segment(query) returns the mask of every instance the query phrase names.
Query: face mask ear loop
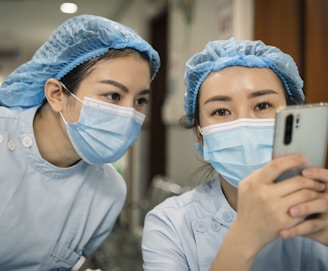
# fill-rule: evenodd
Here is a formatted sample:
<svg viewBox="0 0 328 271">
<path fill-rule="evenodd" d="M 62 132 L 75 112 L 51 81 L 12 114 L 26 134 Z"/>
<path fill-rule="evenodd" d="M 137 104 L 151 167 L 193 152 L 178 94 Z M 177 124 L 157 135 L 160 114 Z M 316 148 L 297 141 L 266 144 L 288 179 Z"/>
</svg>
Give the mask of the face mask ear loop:
<svg viewBox="0 0 328 271">
<path fill-rule="evenodd" d="M 204 144 L 204 141 L 202 129 L 200 126 L 201 125 L 197 125 L 198 132 L 198 134 L 196 130 L 194 131 L 196 135 L 198 145 L 199 144 L 202 148 Z"/>
<path fill-rule="evenodd" d="M 74 94 L 61 82 L 60 82 L 65 91 L 69 94 L 74 98 L 83 104 L 84 104 L 84 102 Z"/>
<path fill-rule="evenodd" d="M 67 126 L 67 122 L 64 117 L 62 113 L 63 112 L 59 112 L 60 115 L 65 125 Z"/>
<path fill-rule="evenodd" d="M 197 128 L 200 134 L 203 135 L 203 130 L 198 124 Z"/>
<path fill-rule="evenodd" d="M 61 84 L 64 90 L 74 98 L 83 104 L 84 104 L 82 100 L 81 100 L 74 94 L 60 81 L 59 81 Z M 67 126 L 67 122 L 64 117 L 61 111 L 60 113 L 59 113 L 65 125 Z"/>
</svg>

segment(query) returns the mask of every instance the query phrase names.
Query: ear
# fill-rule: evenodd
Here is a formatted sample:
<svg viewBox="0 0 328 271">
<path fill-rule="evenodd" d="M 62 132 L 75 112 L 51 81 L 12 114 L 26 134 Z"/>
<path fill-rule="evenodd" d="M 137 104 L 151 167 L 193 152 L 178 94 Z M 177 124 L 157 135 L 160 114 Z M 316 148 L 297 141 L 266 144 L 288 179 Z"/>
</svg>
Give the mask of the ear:
<svg viewBox="0 0 328 271">
<path fill-rule="evenodd" d="M 193 130 L 196 136 L 197 140 L 199 143 L 199 144 L 203 146 L 203 137 L 199 130 L 199 126 L 195 126 L 194 125 Z"/>
<path fill-rule="evenodd" d="M 53 78 L 51 78 L 46 81 L 44 89 L 46 98 L 48 102 L 48 103 L 54 112 L 62 112 L 64 104 L 64 102 L 66 99 L 66 95 L 63 90 L 61 83 L 57 80 Z"/>
</svg>

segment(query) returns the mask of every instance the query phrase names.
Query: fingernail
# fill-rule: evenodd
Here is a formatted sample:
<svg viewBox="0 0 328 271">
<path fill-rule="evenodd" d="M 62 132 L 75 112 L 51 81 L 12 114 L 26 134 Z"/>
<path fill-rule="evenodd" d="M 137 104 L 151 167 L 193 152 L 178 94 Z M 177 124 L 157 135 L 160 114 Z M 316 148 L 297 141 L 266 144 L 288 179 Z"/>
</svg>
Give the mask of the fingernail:
<svg viewBox="0 0 328 271">
<path fill-rule="evenodd" d="M 290 214 L 295 217 L 296 215 L 297 217 L 300 213 L 300 212 L 299 208 L 291 208 L 290 210 Z"/>
<path fill-rule="evenodd" d="M 302 175 L 311 175 L 312 171 L 311 169 L 307 168 L 308 169 L 304 169 L 302 173 L 304 174 Z"/>
<path fill-rule="evenodd" d="M 290 231 L 288 230 L 284 230 L 281 232 L 282 238 L 286 239 L 290 237 Z"/>
<path fill-rule="evenodd" d="M 303 156 L 302 155 L 302 159 L 301 157 L 303 163 L 306 163 L 307 161 L 307 157 Z"/>
<path fill-rule="evenodd" d="M 326 186 L 324 183 L 320 183 L 320 187 L 319 185 L 320 189 L 319 187 L 320 190 L 325 190 Z"/>
</svg>

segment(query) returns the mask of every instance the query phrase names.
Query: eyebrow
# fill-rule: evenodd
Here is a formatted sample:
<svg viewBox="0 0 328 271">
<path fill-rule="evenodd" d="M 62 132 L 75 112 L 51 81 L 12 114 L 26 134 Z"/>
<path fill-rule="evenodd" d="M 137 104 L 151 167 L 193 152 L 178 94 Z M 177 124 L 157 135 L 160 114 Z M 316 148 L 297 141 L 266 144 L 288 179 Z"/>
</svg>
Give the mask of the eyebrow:
<svg viewBox="0 0 328 271">
<path fill-rule="evenodd" d="M 248 98 L 254 98 L 262 96 L 272 94 L 276 94 L 277 96 L 278 92 L 277 91 L 269 89 L 265 90 L 262 90 L 254 92 L 248 95 Z"/>
<path fill-rule="evenodd" d="M 266 95 L 273 94 L 277 94 L 279 93 L 273 90 L 269 89 L 267 90 L 262 90 L 253 92 L 247 96 L 249 97 L 247 98 L 254 98 Z M 211 103 L 209 102 L 224 101 L 232 101 L 232 99 L 230 96 L 218 95 L 216 96 L 210 97 L 210 98 L 206 100 L 204 104 Z"/>
<path fill-rule="evenodd" d="M 231 97 L 227 96 L 219 95 L 211 97 L 210 98 L 206 100 L 204 104 L 211 103 L 209 102 L 222 101 L 230 101 L 232 100 Z"/>
<path fill-rule="evenodd" d="M 100 83 L 109 84 L 121 89 L 123 92 L 128 93 L 129 91 L 129 89 L 124 85 L 116 81 L 112 80 L 108 80 L 110 79 L 106 80 L 101 80 Z M 149 94 L 152 91 L 149 89 L 145 89 L 143 90 L 138 94 L 141 95 Z"/>
</svg>

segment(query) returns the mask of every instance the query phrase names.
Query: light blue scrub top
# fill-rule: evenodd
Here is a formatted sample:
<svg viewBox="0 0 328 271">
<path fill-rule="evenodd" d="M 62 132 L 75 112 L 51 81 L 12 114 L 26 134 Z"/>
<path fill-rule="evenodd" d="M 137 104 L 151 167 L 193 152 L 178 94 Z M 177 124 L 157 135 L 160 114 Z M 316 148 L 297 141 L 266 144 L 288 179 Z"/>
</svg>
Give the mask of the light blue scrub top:
<svg viewBox="0 0 328 271">
<path fill-rule="evenodd" d="M 81 256 L 88 256 L 102 243 L 112 229 L 123 206 L 126 195 L 126 185 L 123 179 L 112 166 L 106 165 L 93 166 L 81 161 L 70 168 L 59 168 L 52 165 L 43 159 L 38 151 L 33 131 L 32 123 L 37 107 L 18 112 L 0 106 L 0 250 L 0 270 L 9 271 L 27 271 L 70 270 L 79 260 Z"/>
<path fill-rule="evenodd" d="M 180 196 L 167 199 L 147 214 L 143 234 L 142 249 L 145 271 L 189 270 L 196 271 L 200 270 L 204 271 L 209 269 L 228 231 L 236 217 L 236 213 L 230 206 L 224 196 L 218 179 L 200 185 Z M 254 271 L 328 271 L 328 248 L 320 243 L 301 237 L 288 240 L 278 239 L 267 246 L 259 253 L 252 269 Z"/>
</svg>

